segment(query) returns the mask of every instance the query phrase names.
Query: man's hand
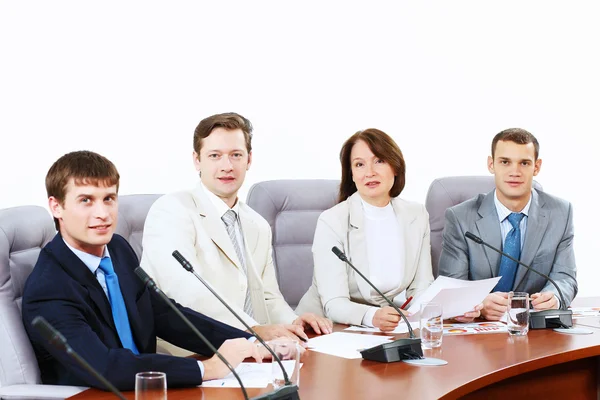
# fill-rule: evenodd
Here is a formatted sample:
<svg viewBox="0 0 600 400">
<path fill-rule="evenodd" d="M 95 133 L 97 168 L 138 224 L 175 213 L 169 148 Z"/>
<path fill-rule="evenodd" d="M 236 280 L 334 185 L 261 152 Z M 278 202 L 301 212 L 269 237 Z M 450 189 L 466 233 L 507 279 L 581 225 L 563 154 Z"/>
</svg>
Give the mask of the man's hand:
<svg viewBox="0 0 600 400">
<path fill-rule="evenodd" d="M 375 313 L 373 317 L 373 326 L 378 328 L 384 332 L 388 331 L 392 331 L 396 328 L 401 317 L 396 311 L 395 309 L 389 306 L 385 306 L 378 309 Z M 409 313 L 401 310 L 405 316 L 409 316 Z"/>
<path fill-rule="evenodd" d="M 494 292 L 487 295 L 483 302 L 483 308 L 481 311 L 481 315 L 488 320 L 495 321 L 499 320 L 503 317 L 507 310 L 508 298 L 508 294 L 504 292 Z"/>
<path fill-rule="evenodd" d="M 559 303 L 556 297 L 553 292 L 547 292 L 535 293 L 530 296 L 531 300 L 531 304 L 535 310 L 559 309 Z"/>
<path fill-rule="evenodd" d="M 246 358 L 250 357 L 254 358 L 257 362 L 261 362 L 263 358 L 257 346 L 246 339 L 242 338 L 230 339 L 225 341 L 218 350 L 234 369 Z M 204 373 L 203 380 L 221 379 L 231 372 L 224 363 L 219 359 L 217 355 L 214 356 L 203 362 L 204 368 Z"/>
<path fill-rule="evenodd" d="M 273 325 L 259 325 L 251 327 L 266 341 L 271 340 L 278 338 L 285 337 L 297 341 L 301 338 L 308 340 L 303 328 L 301 325 L 291 324 L 275 324 Z"/>
<path fill-rule="evenodd" d="M 298 325 L 304 328 L 311 327 L 316 334 L 329 334 L 333 332 L 333 325 L 332 321 L 328 319 L 323 317 L 319 317 L 312 313 L 304 313 L 297 318 L 293 323 L 294 325 Z"/>
<path fill-rule="evenodd" d="M 467 312 L 462 316 L 455 317 L 454 319 L 459 322 L 464 323 L 468 323 L 473 322 L 474 319 L 480 317 L 481 313 L 481 311 L 483 308 L 483 303 L 481 303 L 474 307 L 473 311 Z"/>
</svg>

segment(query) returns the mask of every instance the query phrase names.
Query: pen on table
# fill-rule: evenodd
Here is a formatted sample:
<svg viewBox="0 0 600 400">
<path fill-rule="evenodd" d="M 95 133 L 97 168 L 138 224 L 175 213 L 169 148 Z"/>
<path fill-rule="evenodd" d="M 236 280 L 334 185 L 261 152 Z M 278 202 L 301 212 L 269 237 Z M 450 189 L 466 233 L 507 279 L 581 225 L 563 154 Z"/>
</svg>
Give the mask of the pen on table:
<svg viewBox="0 0 600 400">
<path fill-rule="evenodd" d="M 305 338 L 300 336 L 298 336 L 299 339 L 306 343 L 309 341 Z"/>
<path fill-rule="evenodd" d="M 410 302 L 413 298 L 413 296 L 410 296 L 404 303 L 400 308 L 402 310 L 406 309 L 405 308 Z"/>
</svg>

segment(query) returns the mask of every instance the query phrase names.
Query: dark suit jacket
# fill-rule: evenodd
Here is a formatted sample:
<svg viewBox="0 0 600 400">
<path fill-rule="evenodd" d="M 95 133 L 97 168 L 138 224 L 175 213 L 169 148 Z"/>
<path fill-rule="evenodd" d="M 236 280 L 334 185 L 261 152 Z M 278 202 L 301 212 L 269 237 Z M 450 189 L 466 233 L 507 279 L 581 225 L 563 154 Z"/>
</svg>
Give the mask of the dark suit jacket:
<svg viewBox="0 0 600 400">
<path fill-rule="evenodd" d="M 496 248 L 502 248 L 502 241 L 500 223 L 494 201 L 494 190 L 486 195 L 482 194 L 446 210 L 442 251 L 439 264 L 439 274 L 459 279 L 479 280 L 498 276 L 501 256 L 492 250 L 465 238 L 464 235 L 468 230 Z M 571 204 L 566 201 L 534 189 L 527 223 L 527 227 L 520 261 L 538 271 L 550 276 L 560 287 L 568 307 L 577 293 L 576 266 L 573 245 L 574 230 L 573 225 L 573 212 Z M 528 270 L 524 267 L 518 266 L 513 290 L 531 293 L 550 291 L 560 297 L 554 286 L 544 278 Z"/>
<path fill-rule="evenodd" d="M 105 389 L 102 385 L 68 356 L 50 345 L 38 334 L 31 324 L 33 318 L 40 315 L 63 334 L 73 349 L 120 390 L 130 390 L 134 388 L 136 373 L 144 371 L 166 371 L 168 387 L 198 385 L 203 382 L 197 360 L 156 354 L 156 336 L 199 354 L 211 355 L 211 351 L 201 342 L 169 307 L 156 294 L 145 287 L 133 271 L 138 265 L 137 257 L 127 241 L 120 236 L 114 235 L 108 247 L 124 298 L 134 339 L 140 354 L 136 355 L 122 346 L 115 327 L 109 302 L 96 278 L 85 265 L 66 245 L 59 233 L 42 250 L 35 267 L 25 285 L 22 305 L 24 325 L 35 350 L 44 383 L 97 387 Z M 217 349 L 227 339 L 250 336 L 244 332 L 214 320 L 175 303 L 182 312 Z"/>
</svg>

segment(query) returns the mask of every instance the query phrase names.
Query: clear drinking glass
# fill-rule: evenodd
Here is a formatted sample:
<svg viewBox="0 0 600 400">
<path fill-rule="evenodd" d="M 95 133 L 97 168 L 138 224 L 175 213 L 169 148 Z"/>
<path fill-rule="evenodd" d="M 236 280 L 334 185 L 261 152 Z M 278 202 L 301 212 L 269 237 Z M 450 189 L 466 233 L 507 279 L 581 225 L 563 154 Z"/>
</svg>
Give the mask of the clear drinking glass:
<svg viewBox="0 0 600 400">
<path fill-rule="evenodd" d="M 291 383 L 299 386 L 300 362 L 301 349 L 299 344 L 295 341 L 278 339 L 280 340 L 269 341 L 268 344 L 273 350 L 275 354 L 279 357 L 287 373 Z M 275 389 L 285 384 L 283 373 L 278 363 L 274 360 L 272 360 L 272 383 Z"/>
<path fill-rule="evenodd" d="M 509 292 L 508 296 L 507 311 L 507 323 L 508 331 L 510 335 L 522 336 L 527 335 L 529 328 L 529 297 L 528 293 L 522 292 Z"/>
<path fill-rule="evenodd" d="M 135 400 L 167 400 L 167 387 L 166 374 L 163 372 L 141 372 L 136 374 L 135 387 Z"/>
<path fill-rule="evenodd" d="M 422 303 L 420 310 L 420 334 L 422 347 L 429 349 L 431 348 L 440 347 L 442 343 L 443 330 L 442 307 L 441 303 L 428 302 L 430 303 Z"/>
</svg>

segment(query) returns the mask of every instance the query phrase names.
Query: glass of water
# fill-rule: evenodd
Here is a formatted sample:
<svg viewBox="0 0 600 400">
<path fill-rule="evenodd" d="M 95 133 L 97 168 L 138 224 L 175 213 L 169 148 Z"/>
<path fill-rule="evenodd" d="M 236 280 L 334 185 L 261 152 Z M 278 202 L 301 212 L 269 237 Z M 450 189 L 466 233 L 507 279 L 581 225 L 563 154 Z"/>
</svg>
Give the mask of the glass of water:
<svg viewBox="0 0 600 400">
<path fill-rule="evenodd" d="M 514 292 L 510 291 L 508 295 L 507 312 L 507 324 L 509 335 L 522 336 L 527 335 L 529 328 L 529 295 L 525 292 Z"/>
<path fill-rule="evenodd" d="M 274 353 L 279 357 L 291 383 L 299 386 L 300 362 L 300 358 L 302 350 L 297 342 L 287 339 L 278 339 L 268 342 Z M 274 360 L 272 360 L 272 383 L 275 389 L 285 385 L 284 376 L 280 365 Z"/>
<path fill-rule="evenodd" d="M 166 374 L 163 372 L 141 372 L 136 374 L 135 379 L 135 400 L 163 400 L 167 399 L 167 387 Z"/>
<path fill-rule="evenodd" d="M 422 303 L 420 310 L 420 334 L 422 347 L 428 349 L 440 347 L 442 343 L 443 329 L 442 306 L 440 303 L 428 302 L 430 303 Z"/>
</svg>

